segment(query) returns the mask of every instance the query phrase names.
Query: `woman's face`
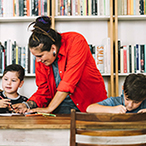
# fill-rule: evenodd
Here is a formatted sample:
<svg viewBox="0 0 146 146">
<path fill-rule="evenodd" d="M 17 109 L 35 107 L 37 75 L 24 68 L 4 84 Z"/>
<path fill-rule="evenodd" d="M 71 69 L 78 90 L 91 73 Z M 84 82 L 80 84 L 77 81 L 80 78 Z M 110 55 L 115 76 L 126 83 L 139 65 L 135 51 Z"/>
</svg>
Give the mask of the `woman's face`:
<svg viewBox="0 0 146 146">
<path fill-rule="evenodd" d="M 54 56 L 53 57 L 53 53 L 55 50 L 55 55 L 56 53 L 56 46 L 54 45 L 52 45 L 50 51 L 48 52 L 49 51 L 45 51 L 41 52 L 41 48 L 43 47 L 43 44 L 40 44 L 40 45 L 36 47 L 30 48 L 30 52 L 36 57 L 36 61 L 38 62 L 42 62 L 43 63 L 47 66 L 51 65 L 55 60 L 56 59 L 56 55 Z"/>
</svg>

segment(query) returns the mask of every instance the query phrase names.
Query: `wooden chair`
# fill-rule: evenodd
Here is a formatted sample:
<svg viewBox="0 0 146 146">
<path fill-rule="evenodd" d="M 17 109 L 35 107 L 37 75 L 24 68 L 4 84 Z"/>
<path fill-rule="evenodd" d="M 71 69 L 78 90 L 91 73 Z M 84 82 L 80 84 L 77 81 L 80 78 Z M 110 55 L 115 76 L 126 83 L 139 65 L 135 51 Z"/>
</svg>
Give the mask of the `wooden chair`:
<svg viewBox="0 0 146 146">
<path fill-rule="evenodd" d="M 70 146 L 122 146 L 122 144 L 104 144 L 94 144 L 88 144 L 83 141 L 82 142 L 78 142 L 76 138 L 76 136 L 82 135 L 91 136 L 96 137 L 94 136 L 103 137 L 103 136 L 106 138 L 111 136 L 112 137 L 116 137 L 116 139 L 121 136 L 123 137 L 124 135 L 124 139 L 127 135 L 130 138 L 129 136 L 137 136 L 139 135 L 144 136 L 145 133 L 146 135 L 146 113 L 138 113 L 116 114 L 108 114 L 104 113 L 100 114 L 86 113 L 76 112 L 73 108 L 71 111 L 71 116 L 70 135 Z M 144 137 L 145 139 L 143 143 L 139 142 L 135 144 L 123 144 L 125 146 L 146 146 L 146 138 Z M 122 139 L 123 142 L 123 138 Z"/>
</svg>

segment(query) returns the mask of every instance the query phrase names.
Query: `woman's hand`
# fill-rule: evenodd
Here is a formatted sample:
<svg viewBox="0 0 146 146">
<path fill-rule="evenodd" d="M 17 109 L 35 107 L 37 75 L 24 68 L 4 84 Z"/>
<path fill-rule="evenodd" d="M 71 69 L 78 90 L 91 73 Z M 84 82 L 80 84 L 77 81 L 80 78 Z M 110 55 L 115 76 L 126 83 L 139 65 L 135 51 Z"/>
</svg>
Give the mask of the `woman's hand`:
<svg viewBox="0 0 146 146">
<path fill-rule="evenodd" d="M 28 109 L 27 112 L 33 113 L 33 112 L 46 113 L 52 113 L 48 110 L 47 106 L 46 108 L 40 108 Z"/>
<path fill-rule="evenodd" d="M 16 113 L 22 113 L 20 114 L 27 112 L 28 108 L 27 107 L 24 103 L 19 103 L 17 104 L 13 104 L 12 106 L 13 108 Z"/>
<path fill-rule="evenodd" d="M 0 102 L 0 108 L 5 108 L 9 106 L 11 104 L 9 99 L 1 99 Z"/>
</svg>

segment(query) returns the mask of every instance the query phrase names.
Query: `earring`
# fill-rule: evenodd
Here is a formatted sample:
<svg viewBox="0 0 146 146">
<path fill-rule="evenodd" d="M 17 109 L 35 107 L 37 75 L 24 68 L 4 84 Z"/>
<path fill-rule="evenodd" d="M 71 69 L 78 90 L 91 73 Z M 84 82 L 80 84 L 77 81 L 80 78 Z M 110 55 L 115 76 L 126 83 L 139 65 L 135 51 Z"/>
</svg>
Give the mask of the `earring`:
<svg viewBox="0 0 146 146">
<path fill-rule="evenodd" d="M 57 52 L 53 51 L 53 55 L 55 58 L 56 53 Z"/>
</svg>

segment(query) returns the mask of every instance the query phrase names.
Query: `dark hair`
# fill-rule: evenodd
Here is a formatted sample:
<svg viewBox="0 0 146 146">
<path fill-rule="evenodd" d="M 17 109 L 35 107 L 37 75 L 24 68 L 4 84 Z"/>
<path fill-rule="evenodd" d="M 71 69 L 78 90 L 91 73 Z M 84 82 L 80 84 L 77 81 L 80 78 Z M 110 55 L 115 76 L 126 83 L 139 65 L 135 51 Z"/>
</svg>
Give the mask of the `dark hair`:
<svg viewBox="0 0 146 146">
<path fill-rule="evenodd" d="M 39 46 L 41 44 L 43 44 L 43 47 L 41 48 L 41 52 L 46 51 L 50 51 L 52 44 L 55 44 L 58 49 L 58 52 L 61 45 L 61 35 L 53 29 L 51 29 L 51 18 L 47 16 L 42 16 L 35 19 L 37 20 L 33 22 L 27 27 L 29 28 L 32 24 L 34 29 L 30 31 L 32 31 L 31 37 L 30 35 L 28 47 L 31 48 Z"/>
<path fill-rule="evenodd" d="M 139 74 L 136 74 L 132 73 L 134 74 L 129 74 L 126 78 L 124 84 L 124 91 L 126 96 L 127 94 L 127 98 L 131 99 L 132 100 L 137 101 L 139 102 L 144 100 L 145 98 L 146 100 L 146 76 L 142 74 L 138 73 Z"/>
<path fill-rule="evenodd" d="M 24 69 L 21 65 L 17 64 L 12 64 L 8 66 L 4 69 L 3 76 L 8 72 L 11 71 L 9 72 L 13 72 L 13 71 L 18 73 L 18 77 L 20 80 L 21 81 L 24 79 L 25 73 Z"/>
</svg>

